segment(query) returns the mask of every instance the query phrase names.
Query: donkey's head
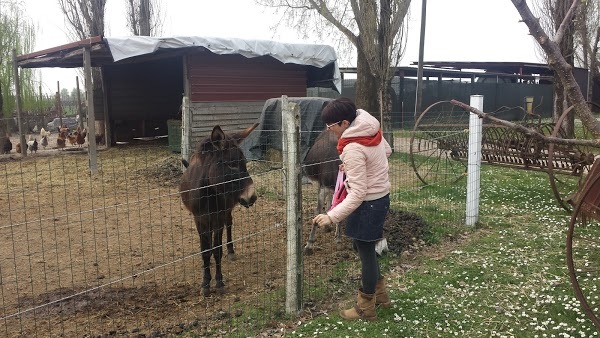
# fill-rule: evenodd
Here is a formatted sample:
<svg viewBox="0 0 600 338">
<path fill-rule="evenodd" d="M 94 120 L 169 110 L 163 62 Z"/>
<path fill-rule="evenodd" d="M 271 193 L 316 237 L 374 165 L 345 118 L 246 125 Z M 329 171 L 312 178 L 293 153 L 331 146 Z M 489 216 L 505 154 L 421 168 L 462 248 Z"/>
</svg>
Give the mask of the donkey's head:
<svg viewBox="0 0 600 338">
<path fill-rule="evenodd" d="M 247 170 L 245 157 L 238 144 L 252 132 L 258 125 L 258 123 L 240 132 L 230 135 L 225 134 L 222 129 L 218 125 L 213 128 L 211 135 L 200 144 L 198 151 L 195 155 L 200 157 L 198 160 L 204 168 L 204 184 L 218 195 L 225 197 L 228 201 L 237 202 L 246 207 L 253 205 L 257 198 L 255 192 L 253 181 Z"/>
</svg>

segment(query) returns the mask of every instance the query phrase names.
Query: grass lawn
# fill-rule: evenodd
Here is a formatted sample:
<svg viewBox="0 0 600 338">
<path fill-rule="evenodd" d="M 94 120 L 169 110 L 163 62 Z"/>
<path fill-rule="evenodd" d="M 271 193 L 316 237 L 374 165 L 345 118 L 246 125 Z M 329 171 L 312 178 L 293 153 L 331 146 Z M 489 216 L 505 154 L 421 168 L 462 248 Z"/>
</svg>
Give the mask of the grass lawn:
<svg viewBox="0 0 600 338">
<path fill-rule="evenodd" d="M 566 234 L 570 215 L 558 207 L 551 193 L 547 175 L 520 170 L 483 166 L 481 176 L 480 221 L 476 227 L 456 226 L 452 227 L 438 216 L 452 211 L 454 198 L 464 198 L 464 184 L 454 192 L 445 188 L 430 187 L 410 194 L 406 200 L 413 204 L 404 205 L 408 210 L 422 214 L 430 223 L 434 236 L 428 240 L 428 245 L 401 257 L 383 257 L 382 263 L 393 302 L 392 309 L 378 309 L 379 320 L 375 322 L 343 321 L 336 308 L 353 305 L 355 290 L 348 290 L 345 304 L 336 304 L 331 312 L 298 322 L 282 334 L 287 337 L 597 337 L 599 333 L 584 313 L 571 285 L 565 260 Z M 448 203 L 442 203 L 432 210 L 421 207 L 424 203 L 417 198 L 440 198 L 435 194 L 449 194 Z M 356 259 L 339 270 L 341 280 L 359 273 L 359 266 Z M 597 272 L 585 285 L 597 289 L 600 283 Z M 418 196 L 428 190 L 428 197 Z M 350 284 L 358 286 L 358 280 Z"/>
</svg>

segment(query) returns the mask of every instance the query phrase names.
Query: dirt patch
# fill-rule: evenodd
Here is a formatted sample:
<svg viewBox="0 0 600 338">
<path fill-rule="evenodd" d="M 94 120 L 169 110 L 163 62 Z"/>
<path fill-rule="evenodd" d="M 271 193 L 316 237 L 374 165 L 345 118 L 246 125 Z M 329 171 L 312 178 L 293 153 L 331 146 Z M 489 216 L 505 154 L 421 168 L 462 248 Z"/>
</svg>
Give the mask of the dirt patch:
<svg viewBox="0 0 600 338">
<path fill-rule="evenodd" d="M 250 164 L 259 199 L 251 209 L 237 207 L 234 211 L 233 235 L 237 260 L 226 259 L 222 262 L 226 293 L 201 296 L 202 265 L 198 236 L 191 216 L 181 203 L 177 187 L 181 173 L 180 155 L 171 153 L 166 144 L 158 143 L 151 146 L 143 144 L 112 148 L 98 153 L 98 174 L 90 176 L 86 151 L 56 151 L 21 158 L 13 153 L 10 158 L 0 162 L 3 174 L 0 179 L 0 237 L 5 245 L 0 247 L 2 311 L 3 332 L 8 336 L 168 336 L 188 332 L 203 336 L 221 336 L 267 326 L 281 321 L 285 312 L 287 230 L 285 226 L 285 203 L 282 190 L 283 173 L 277 166 Z M 315 255 L 304 257 L 307 308 L 311 309 L 311 290 L 331 278 L 338 263 L 352 255 L 347 238 L 341 248 L 337 248 L 332 236 L 319 234 Z M 384 227 L 391 253 L 399 254 L 420 240 L 428 227 L 415 215 L 398 211 L 390 214 Z M 308 220 L 315 215 L 317 188 L 312 184 L 303 184 L 304 236 L 302 244 L 306 243 L 310 227 Z M 323 292 L 334 295 L 339 284 L 328 282 Z"/>
<path fill-rule="evenodd" d="M 417 214 L 398 210 L 391 210 L 386 218 L 384 226 L 384 235 L 388 243 L 389 251 L 399 256 L 403 253 L 401 252 L 423 246 L 425 243 L 423 239 L 430 231 L 429 225 Z"/>
</svg>

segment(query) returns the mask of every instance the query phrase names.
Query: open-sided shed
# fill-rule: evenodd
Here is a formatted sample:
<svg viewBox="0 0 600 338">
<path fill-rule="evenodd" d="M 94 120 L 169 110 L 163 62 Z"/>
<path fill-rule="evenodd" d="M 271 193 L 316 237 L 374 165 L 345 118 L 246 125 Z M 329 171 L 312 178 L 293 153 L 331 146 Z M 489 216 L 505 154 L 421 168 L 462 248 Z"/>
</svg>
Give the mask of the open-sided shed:
<svg viewBox="0 0 600 338">
<path fill-rule="evenodd" d="M 167 134 L 167 121 L 189 114 L 191 123 L 190 145 L 218 124 L 226 131 L 243 129 L 259 118 L 265 100 L 283 95 L 294 96 L 306 96 L 307 87 L 326 87 L 341 91 L 341 81 L 335 50 L 327 45 L 286 43 L 264 40 L 252 40 L 187 36 L 183 37 L 156 37 L 134 36 L 120 38 L 96 37 L 16 57 L 17 65 L 23 68 L 57 67 L 70 68 L 83 66 L 83 47 L 89 47 L 92 67 L 99 67 L 102 75 L 102 86 L 95 85 L 94 96 L 95 120 L 107 122 L 104 133 L 113 141 L 125 141 L 132 138 Z"/>
</svg>

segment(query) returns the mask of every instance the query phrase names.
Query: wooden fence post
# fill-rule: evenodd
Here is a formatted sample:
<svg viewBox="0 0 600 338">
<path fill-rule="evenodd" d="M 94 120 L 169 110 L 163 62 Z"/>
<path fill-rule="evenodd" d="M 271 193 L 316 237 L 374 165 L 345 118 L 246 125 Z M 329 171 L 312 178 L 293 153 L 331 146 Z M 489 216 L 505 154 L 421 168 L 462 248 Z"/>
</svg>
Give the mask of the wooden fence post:
<svg viewBox="0 0 600 338">
<path fill-rule="evenodd" d="M 302 200 L 301 185 L 301 174 L 302 176 L 300 157 L 300 113 L 298 104 L 289 102 L 287 96 L 282 96 L 282 112 L 283 148 L 283 172 L 285 176 L 286 206 L 287 236 L 286 313 L 294 315 L 298 314 L 302 308 L 303 257 L 302 254 L 302 217 L 301 204 Z"/>
<path fill-rule="evenodd" d="M 88 143 L 89 165 L 91 174 L 97 174 L 97 150 L 95 138 L 95 119 L 94 100 L 92 78 L 92 74 L 90 48 L 89 46 L 84 46 L 83 56 L 85 76 L 85 85 L 87 94 L 87 98 L 88 136 Z"/>
<path fill-rule="evenodd" d="M 19 133 L 20 137 L 21 153 L 22 156 L 27 156 L 27 145 L 23 128 L 21 100 L 20 82 L 17 62 L 16 53 L 16 49 L 12 49 L 13 68 L 14 76 L 15 94 L 16 106 L 18 125 Z"/>
</svg>

